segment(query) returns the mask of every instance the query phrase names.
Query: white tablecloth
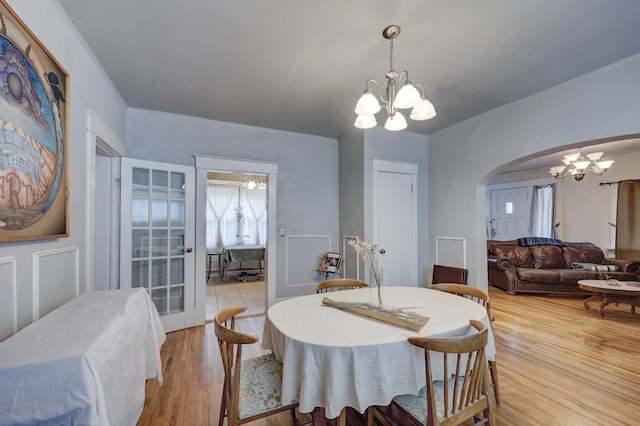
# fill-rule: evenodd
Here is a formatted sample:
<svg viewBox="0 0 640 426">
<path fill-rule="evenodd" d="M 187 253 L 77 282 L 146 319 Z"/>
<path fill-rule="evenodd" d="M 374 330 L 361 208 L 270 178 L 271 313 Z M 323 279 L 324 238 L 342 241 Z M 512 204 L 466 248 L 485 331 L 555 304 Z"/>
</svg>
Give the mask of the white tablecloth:
<svg viewBox="0 0 640 426">
<path fill-rule="evenodd" d="M 310 412 L 316 407 L 323 407 L 328 418 L 336 418 L 344 407 L 350 406 L 362 413 L 370 405 L 387 405 L 395 395 L 418 392 L 425 383 L 424 351 L 407 343 L 407 337 L 416 335 L 441 336 L 466 334 L 475 331 L 469 324 L 470 319 L 481 320 L 489 329 L 489 340 L 486 350 L 488 359 L 495 359 L 495 343 L 486 309 L 479 304 L 459 296 L 425 288 L 388 286 L 382 289 L 383 305 L 398 307 L 414 307 L 411 311 L 431 318 L 419 333 L 334 308 L 321 305 L 324 296 L 335 300 L 358 302 L 369 301 L 370 289 L 350 290 L 292 298 L 275 304 L 268 310 L 263 339 L 263 347 L 273 350 L 275 357 L 283 362 L 282 402 L 286 404 L 294 400 L 300 401 L 300 412 Z M 441 365 L 434 373 L 435 379 L 442 375 Z"/>
<path fill-rule="evenodd" d="M 162 382 L 160 348 L 166 337 L 156 309 L 144 289 L 87 292 L 46 315 L 0 343 L 0 425 L 54 424 L 135 426 L 144 404 L 146 378 L 154 378 Z"/>
</svg>

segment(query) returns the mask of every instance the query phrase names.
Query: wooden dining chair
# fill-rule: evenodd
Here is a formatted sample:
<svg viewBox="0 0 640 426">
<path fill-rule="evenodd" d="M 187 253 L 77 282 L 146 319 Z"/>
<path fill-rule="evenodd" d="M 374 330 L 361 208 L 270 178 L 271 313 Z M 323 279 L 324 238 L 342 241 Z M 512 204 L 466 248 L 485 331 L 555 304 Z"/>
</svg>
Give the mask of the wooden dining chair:
<svg viewBox="0 0 640 426">
<path fill-rule="evenodd" d="M 491 392 L 488 382 L 485 349 L 488 339 L 488 332 L 486 327 L 481 321 L 471 320 L 470 324 L 476 329 L 477 333 L 453 337 L 427 337 L 417 336 L 408 338 L 409 343 L 424 350 L 426 369 L 426 385 L 417 395 L 401 395 L 394 397 L 389 407 L 380 407 L 384 410 L 390 409 L 405 416 L 400 424 L 420 424 L 430 426 L 459 425 L 472 418 L 480 418 L 475 424 L 495 425 Z M 434 381 L 433 377 L 432 362 L 439 361 L 436 357 L 442 357 L 444 371 L 443 380 Z M 389 423 L 388 417 L 382 415 L 381 424 Z M 377 411 L 371 417 L 376 420 L 383 411 Z M 399 419 L 390 423 L 397 424 Z"/>
<path fill-rule="evenodd" d="M 432 284 L 445 283 L 450 283 L 467 284 L 468 270 L 465 268 L 460 268 L 441 265 L 433 265 Z"/>
<path fill-rule="evenodd" d="M 430 288 L 454 294 L 468 298 L 480 304 L 486 308 L 487 314 L 491 321 L 494 321 L 495 319 L 491 311 L 489 298 L 488 294 L 479 288 L 470 286 L 451 283 L 432 284 Z M 494 392 L 496 404 L 500 406 L 500 396 L 498 382 L 497 362 L 494 360 L 489 360 L 489 369 L 491 377 L 491 385 Z"/>
<path fill-rule="evenodd" d="M 219 421 L 219 426 L 223 425 L 224 418 L 227 417 L 228 426 L 236 426 L 278 413 L 289 410 L 292 417 L 292 424 L 297 424 L 295 413 L 298 403 L 281 405 L 280 395 L 282 384 L 282 364 L 278 362 L 272 354 L 242 360 L 242 347 L 246 344 L 254 344 L 259 340 L 256 336 L 236 331 L 235 326 L 236 315 L 247 310 L 243 305 L 224 309 L 216 315 L 215 324 L 215 333 L 218 340 L 224 372 L 224 384 Z"/>
<path fill-rule="evenodd" d="M 363 281 L 353 279 L 339 278 L 334 278 L 336 279 L 331 279 L 320 282 L 316 287 L 316 293 L 322 293 L 341 290 L 368 287 L 367 283 Z"/>
</svg>

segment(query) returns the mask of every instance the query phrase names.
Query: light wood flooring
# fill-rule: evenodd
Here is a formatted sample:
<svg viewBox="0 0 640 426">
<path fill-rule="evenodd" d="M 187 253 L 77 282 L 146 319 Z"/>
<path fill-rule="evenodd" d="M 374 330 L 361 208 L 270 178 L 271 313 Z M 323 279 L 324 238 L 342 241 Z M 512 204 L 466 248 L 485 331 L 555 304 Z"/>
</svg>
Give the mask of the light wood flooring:
<svg viewBox="0 0 640 426">
<path fill-rule="evenodd" d="M 631 315 L 628 305 L 609 305 L 605 311 L 605 318 L 601 320 L 597 310 L 585 311 L 582 298 L 511 296 L 498 289 L 490 288 L 491 303 L 495 318 L 494 327 L 502 404 L 496 410 L 497 424 L 523 426 L 529 425 L 578 426 L 601 425 L 640 425 L 640 315 Z M 147 384 L 145 407 L 138 425 L 217 425 L 220 405 L 222 374 L 220 358 L 212 324 L 168 334 L 162 352 L 165 383 L 162 387 L 152 379 Z M 238 329 L 261 336 L 265 317 L 259 316 L 238 321 Z M 250 423 L 255 426 L 290 425 L 287 413 Z M 249 357 L 264 353 L 259 342 L 244 353 Z"/>
</svg>

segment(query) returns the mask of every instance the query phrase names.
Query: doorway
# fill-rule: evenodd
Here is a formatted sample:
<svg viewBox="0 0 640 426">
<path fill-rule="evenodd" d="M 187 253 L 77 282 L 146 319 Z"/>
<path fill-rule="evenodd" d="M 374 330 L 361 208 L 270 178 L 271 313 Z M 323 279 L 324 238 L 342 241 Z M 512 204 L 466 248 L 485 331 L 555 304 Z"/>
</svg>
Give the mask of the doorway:
<svg viewBox="0 0 640 426">
<path fill-rule="evenodd" d="M 196 169 L 196 213 L 196 251 L 198 260 L 196 264 L 196 277 L 207 277 L 206 240 L 206 232 L 207 228 L 205 215 L 207 198 L 207 177 L 210 172 L 247 174 L 265 176 L 269 186 L 266 191 L 267 205 L 267 229 L 266 246 L 264 252 L 264 270 L 265 308 L 275 302 L 275 284 L 277 280 L 277 270 L 276 266 L 277 252 L 276 221 L 275 215 L 276 209 L 278 164 L 269 162 L 195 155 Z M 206 296 L 207 288 L 205 279 L 197 279 L 196 284 L 196 324 L 204 324 L 206 316 Z"/>
<path fill-rule="evenodd" d="M 209 171 L 207 176 L 206 231 L 206 295 L 205 322 L 213 322 L 218 311 L 231 306 L 243 306 L 247 309 L 241 316 L 247 317 L 264 315 L 266 310 L 266 271 L 264 258 L 267 241 L 267 176 L 259 174 L 235 173 Z"/>
</svg>

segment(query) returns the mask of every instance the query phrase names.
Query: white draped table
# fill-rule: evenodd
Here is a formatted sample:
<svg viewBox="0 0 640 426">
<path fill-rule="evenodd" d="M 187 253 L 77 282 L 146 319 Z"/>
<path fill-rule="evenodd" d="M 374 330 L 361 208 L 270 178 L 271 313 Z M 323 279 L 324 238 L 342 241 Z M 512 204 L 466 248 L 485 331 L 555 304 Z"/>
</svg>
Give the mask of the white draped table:
<svg viewBox="0 0 640 426">
<path fill-rule="evenodd" d="M 408 336 L 451 336 L 475 332 L 469 323 L 470 318 L 482 321 L 489 328 L 489 340 L 486 351 L 488 360 L 495 359 L 495 343 L 486 309 L 476 302 L 451 294 L 426 288 L 389 286 L 382 289 L 383 305 L 393 307 L 410 307 L 409 311 L 431 318 L 419 333 L 403 328 L 331 307 L 323 306 L 321 302 L 323 297 L 350 302 L 369 302 L 370 288 L 359 289 L 297 297 L 274 304 L 268 310 L 263 339 L 263 347 L 272 350 L 277 359 L 283 362 L 282 403 L 298 400 L 300 412 L 310 412 L 316 407 L 324 408 L 327 419 L 337 417 L 345 407 L 351 407 L 362 413 L 371 405 L 388 405 L 394 396 L 409 393 L 417 393 L 425 384 L 424 352 L 406 342 Z M 442 365 L 434 373 L 435 380 L 442 375 Z"/>
<path fill-rule="evenodd" d="M 0 425 L 100 425 L 105 426 L 135 425 L 144 406 L 146 378 L 155 378 L 162 384 L 162 371 L 160 348 L 166 337 L 158 314 L 145 289 L 137 289 L 87 292 L 49 313 L 0 343 Z"/>
</svg>

